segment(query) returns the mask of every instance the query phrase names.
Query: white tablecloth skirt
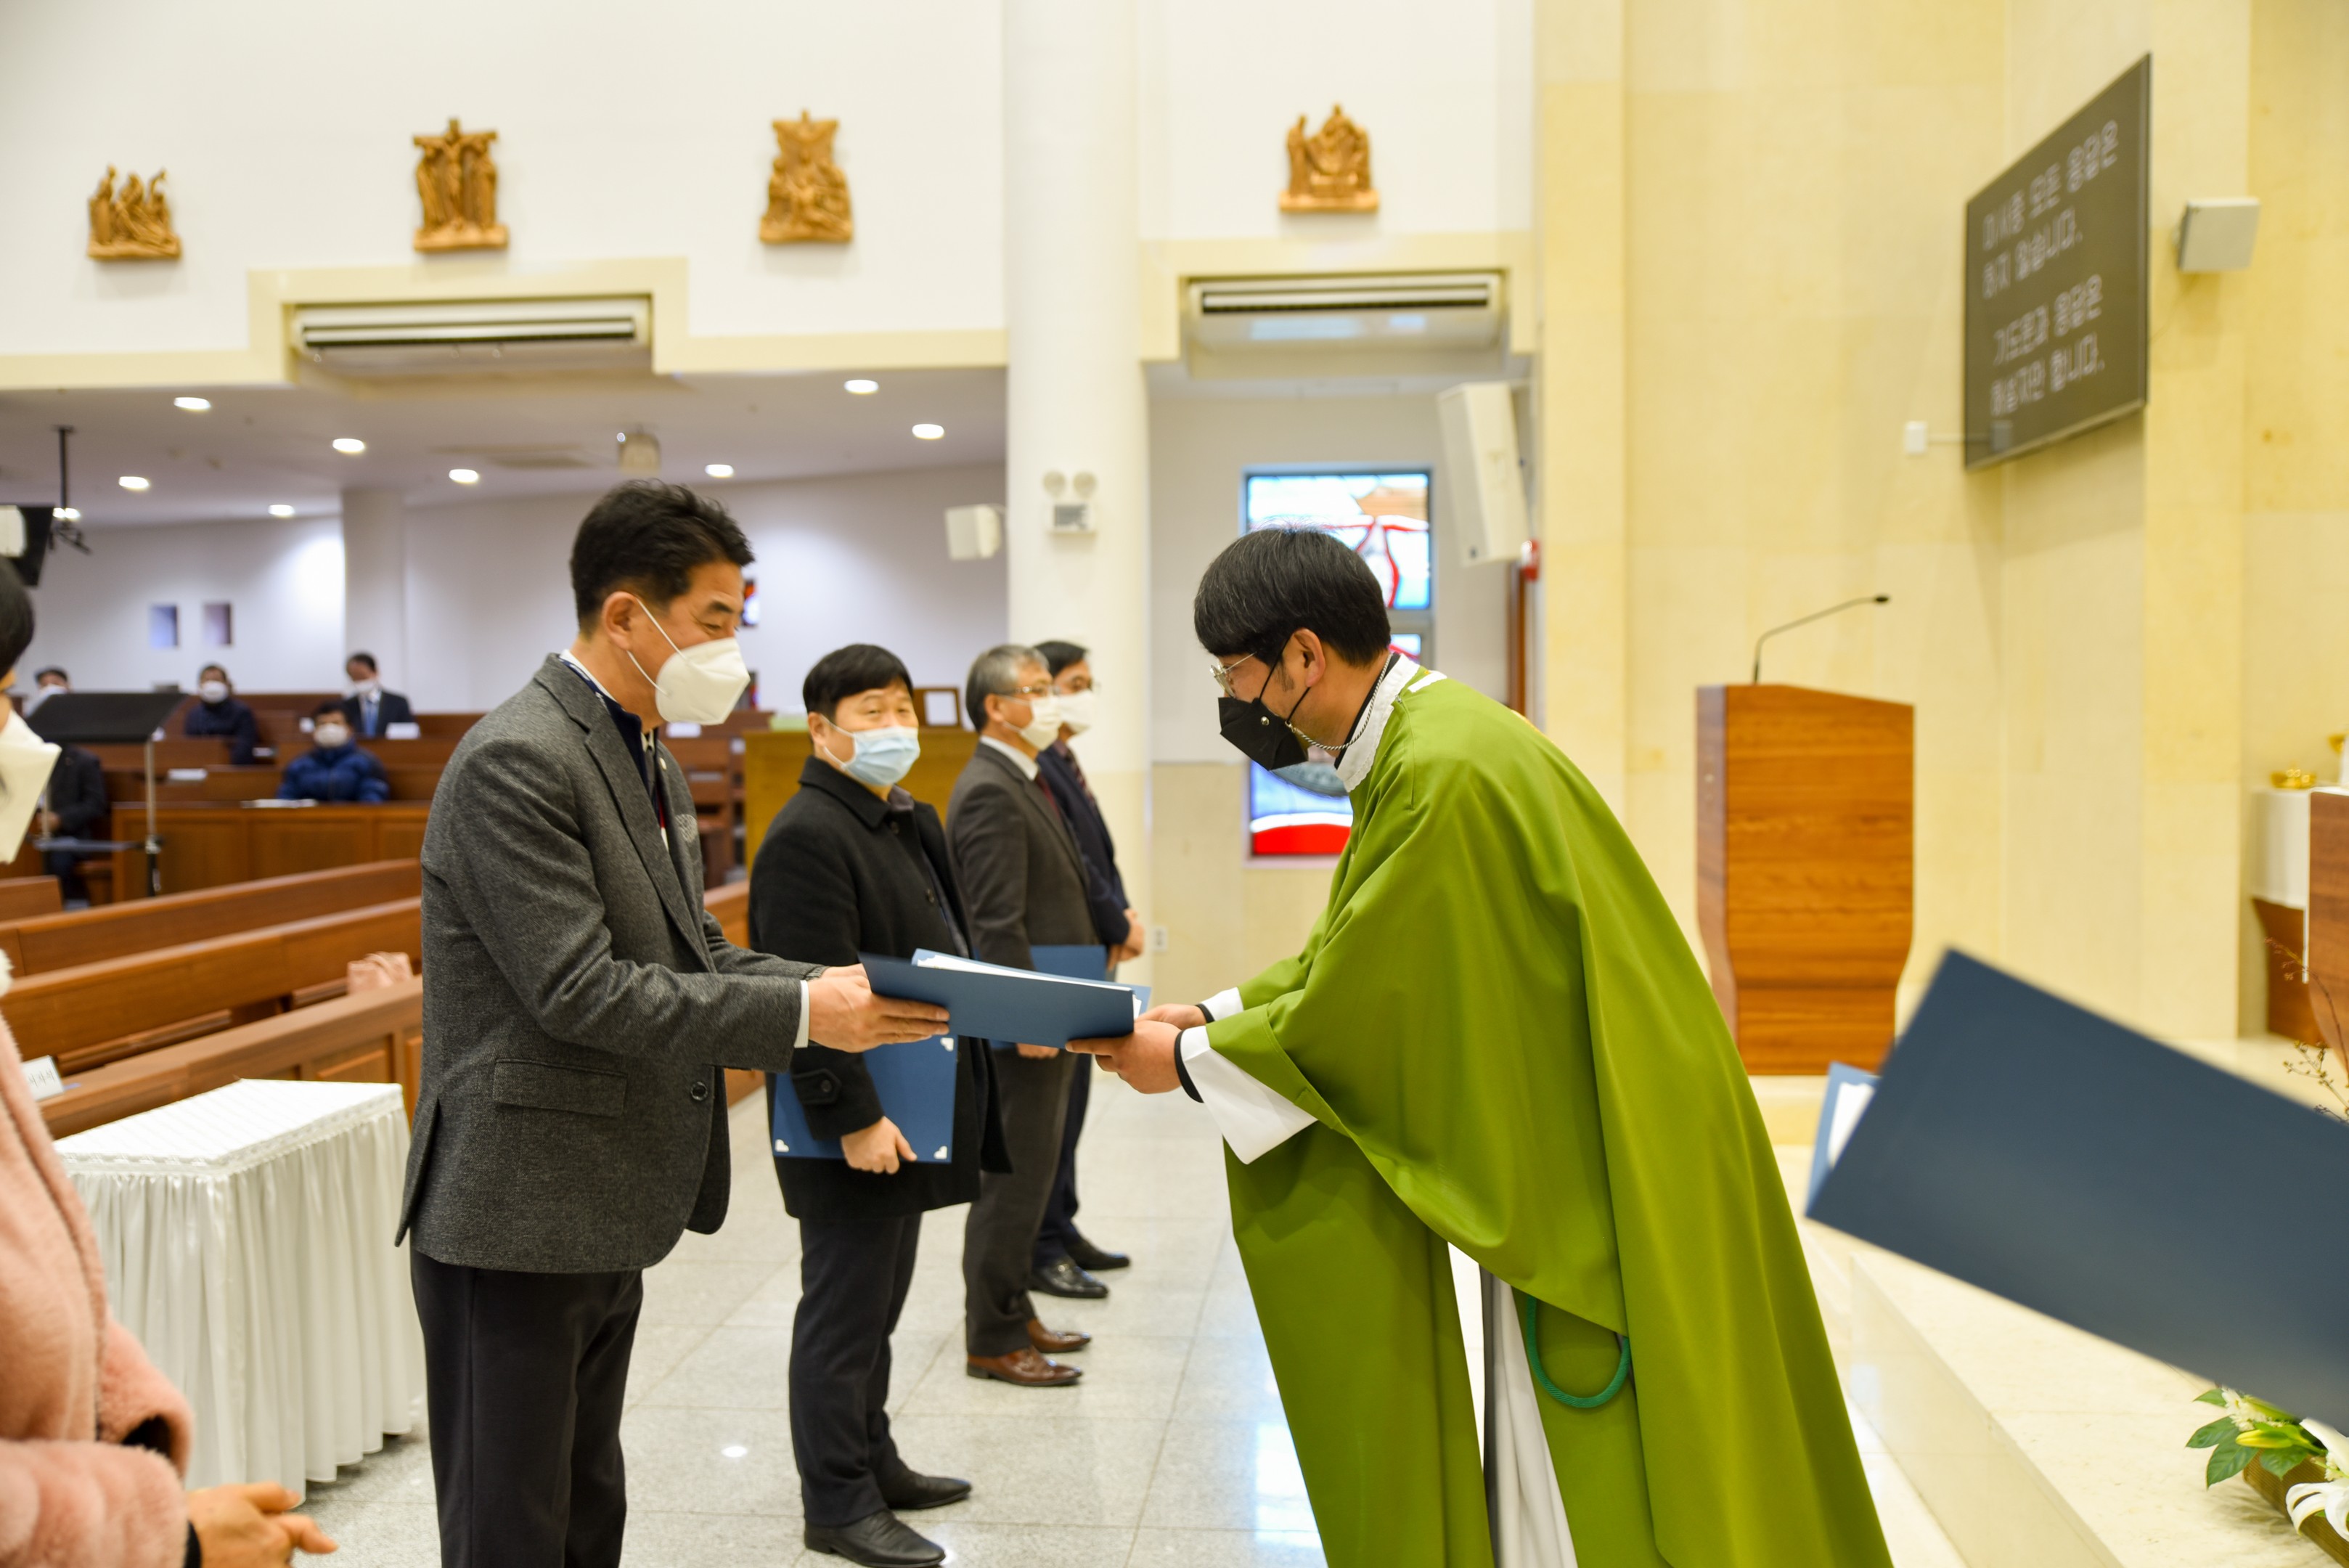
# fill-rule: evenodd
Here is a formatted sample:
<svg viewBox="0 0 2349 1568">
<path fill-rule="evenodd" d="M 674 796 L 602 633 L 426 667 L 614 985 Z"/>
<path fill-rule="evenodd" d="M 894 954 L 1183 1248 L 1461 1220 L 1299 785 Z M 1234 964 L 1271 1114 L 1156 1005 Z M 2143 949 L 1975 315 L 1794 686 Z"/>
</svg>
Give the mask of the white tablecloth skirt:
<svg viewBox="0 0 2349 1568">
<path fill-rule="evenodd" d="M 188 1485 L 274 1480 L 299 1493 L 381 1447 L 384 1435 L 409 1432 L 421 1412 L 424 1365 L 404 1251 L 392 1245 L 409 1136 L 398 1085 L 249 1080 L 64 1138 L 57 1147 L 95 1224 L 113 1310 L 192 1404 L 196 1426 Z"/>
</svg>

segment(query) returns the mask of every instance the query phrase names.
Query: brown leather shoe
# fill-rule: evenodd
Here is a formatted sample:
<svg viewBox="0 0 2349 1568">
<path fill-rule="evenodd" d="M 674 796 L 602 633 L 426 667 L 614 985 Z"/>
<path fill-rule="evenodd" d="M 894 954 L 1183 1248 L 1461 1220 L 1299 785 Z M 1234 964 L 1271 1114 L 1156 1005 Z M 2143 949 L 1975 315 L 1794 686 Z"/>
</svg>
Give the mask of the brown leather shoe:
<svg viewBox="0 0 2349 1568">
<path fill-rule="evenodd" d="M 1021 1386 L 1048 1387 L 1071 1385 L 1082 1376 L 1081 1369 L 1051 1361 L 1032 1349 L 1024 1347 L 1004 1355 L 988 1357 L 967 1356 L 967 1376 L 976 1378 L 994 1379 Z"/>
<path fill-rule="evenodd" d="M 1045 1355 L 1065 1354 L 1081 1349 L 1091 1343 L 1092 1336 L 1081 1331 L 1058 1331 L 1046 1327 L 1040 1320 L 1031 1318 L 1027 1324 L 1028 1338 L 1035 1350 Z"/>
</svg>

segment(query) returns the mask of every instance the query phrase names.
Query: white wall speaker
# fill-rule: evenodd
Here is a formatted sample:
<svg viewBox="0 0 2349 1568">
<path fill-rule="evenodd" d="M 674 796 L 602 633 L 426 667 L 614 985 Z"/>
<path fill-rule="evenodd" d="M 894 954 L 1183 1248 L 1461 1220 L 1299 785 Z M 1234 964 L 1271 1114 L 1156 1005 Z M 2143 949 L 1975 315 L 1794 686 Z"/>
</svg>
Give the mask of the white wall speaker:
<svg viewBox="0 0 2349 1568">
<path fill-rule="evenodd" d="M 971 560 L 993 557 L 1000 551 L 1002 540 L 1001 512 L 997 506 L 981 504 L 947 508 L 945 514 L 948 548 L 952 560 Z"/>
<path fill-rule="evenodd" d="M 1459 542 L 1461 559 L 1471 565 L 1516 560 L 1528 537 L 1527 512 L 1520 467 L 1513 393 L 1509 382 L 1476 382 L 1453 386 L 1437 396 L 1444 468 L 1443 492 L 1448 509 L 1446 524 Z"/>
</svg>

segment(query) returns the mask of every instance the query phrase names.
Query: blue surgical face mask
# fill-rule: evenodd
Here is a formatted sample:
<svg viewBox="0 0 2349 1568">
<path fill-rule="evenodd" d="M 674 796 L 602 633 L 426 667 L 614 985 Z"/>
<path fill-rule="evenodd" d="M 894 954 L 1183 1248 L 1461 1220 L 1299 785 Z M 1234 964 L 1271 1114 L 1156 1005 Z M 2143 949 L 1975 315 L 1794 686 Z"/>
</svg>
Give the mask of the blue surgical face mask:
<svg viewBox="0 0 2349 1568">
<path fill-rule="evenodd" d="M 920 747 L 916 730 L 893 725 L 885 728 L 852 732 L 841 731 L 854 742 L 854 757 L 844 764 L 835 763 L 850 777 L 874 788 L 886 788 L 901 780 L 918 758 Z"/>
</svg>

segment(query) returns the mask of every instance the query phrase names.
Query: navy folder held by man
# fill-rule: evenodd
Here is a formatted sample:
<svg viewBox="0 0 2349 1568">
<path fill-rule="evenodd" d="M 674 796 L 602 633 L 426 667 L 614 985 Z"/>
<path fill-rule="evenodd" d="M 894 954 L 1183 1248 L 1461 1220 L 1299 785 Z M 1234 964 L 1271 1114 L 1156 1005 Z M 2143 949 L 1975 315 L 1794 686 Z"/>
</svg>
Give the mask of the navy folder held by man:
<svg viewBox="0 0 2349 1568">
<path fill-rule="evenodd" d="M 2349 1258 L 2319 1219 L 2326 1195 L 2349 1189 L 2349 1125 L 2051 996 L 1975 961 L 1951 954 L 1887 1062 L 1870 1103 L 1809 1207 L 1809 1217 L 2124 1345 L 2304 1415 L 2349 1425 L 2349 1345 L 2340 1323 L 2349 1294 Z"/>
<path fill-rule="evenodd" d="M 1147 999 L 1138 988 L 1089 976 L 1104 974 L 1107 952 L 1100 946 L 1033 947 L 1038 971 L 1027 971 L 975 962 L 922 950 L 909 960 L 859 954 L 874 993 L 947 1006 L 956 1033 L 1064 1047 L 1069 1040 L 1129 1033 Z M 1065 971 L 1055 975 L 1048 966 L 1063 954 L 1091 954 L 1084 979 Z"/>
</svg>

